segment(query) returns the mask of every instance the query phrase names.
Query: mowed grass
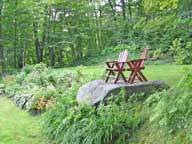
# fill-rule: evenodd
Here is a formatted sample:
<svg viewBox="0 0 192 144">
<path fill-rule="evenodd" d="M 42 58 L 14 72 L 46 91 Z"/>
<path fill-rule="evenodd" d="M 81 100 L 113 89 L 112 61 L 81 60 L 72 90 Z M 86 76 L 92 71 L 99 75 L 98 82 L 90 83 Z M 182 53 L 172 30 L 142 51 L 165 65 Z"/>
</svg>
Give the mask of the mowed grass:
<svg viewBox="0 0 192 144">
<path fill-rule="evenodd" d="M 0 96 L 0 144 L 42 144 L 46 143 L 41 133 L 39 121 L 39 117 L 34 117 L 29 115 L 27 112 L 20 109 L 15 106 L 11 100 L 5 97 Z"/>
<path fill-rule="evenodd" d="M 192 65 L 146 65 L 144 70 L 142 70 L 144 74 L 147 78 L 149 80 L 162 80 L 168 83 L 169 84 L 174 84 L 178 82 L 187 71 L 192 71 Z M 94 73 L 97 75 L 101 75 L 105 73 L 105 66 L 103 65 L 99 65 L 101 66 L 89 66 L 84 68 L 84 69 L 88 76 L 90 73 Z M 66 71 L 69 72 L 73 72 L 78 69 L 76 68 L 78 67 L 71 67 L 69 68 L 59 69 L 55 71 L 60 72 Z M 126 77 L 128 77 L 130 72 L 125 72 Z"/>
</svg>

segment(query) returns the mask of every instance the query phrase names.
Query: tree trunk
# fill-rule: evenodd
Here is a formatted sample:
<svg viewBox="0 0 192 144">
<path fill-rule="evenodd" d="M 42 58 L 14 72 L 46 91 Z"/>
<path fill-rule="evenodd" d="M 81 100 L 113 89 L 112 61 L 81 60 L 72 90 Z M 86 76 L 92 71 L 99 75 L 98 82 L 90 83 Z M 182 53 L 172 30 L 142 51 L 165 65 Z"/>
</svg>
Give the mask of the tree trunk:
<svg viewBox="0 0 192 144">
<path fill-rule="evenodd" d="M 18 67 L 19 69 L 23 68 L 23 55 L 22 57 L 23 53 L 22 55 L 23 49 L 22 47 L 21 49 L 22 43 L 22 42 L 21 40 L 20 47 L 20 48 L 18 52 L 18 59 L 17 57 L 18 61 Z"/>
<path fill-rule="evenodd" d="M 17 68 L 17 48 L 18 38 L 17 25 L 17 0 L 15 0 L 15 11 L 14 24 L 14 37 L 15 35 L 14 40 L 14 68 Z"/>
<path fill-rule="evenodd" d="M 42 59 L 41 57 L 41 53 L 40 44 L 38 36 L 38 23 L 36 22 L 33 23 L 34 36 L 34 40 L 35 44 L 36 54 L 37 62 L 40 63 Z"/>
<path fill-rule="evenodd" d="M 139 8 L 138 6 L 138 11 L 139 13 L 138 14 L 139 16 L 143 16 L 143 10 L 144 12 L 143 8 L 144 10 L 143 5 L 143 0 L 141 0 L 138 2 Z"/>
<path fill-rule="evenodd" d="M 100 27 L 98 21 L 97 13 L 95 10 L 95 24 L 97 29 L 96 30 L 96 34 L 95 32 L 96 38 L 96 43 L 98 47 L 98 50 L 101 50 L 101 42 L 99 33 L 99 29 Z"/>
<path fill-rule="evenodd" d="M 58 59 L 59 67 L 63 67 L 63 52 L 62 47 L 59 47 L 58 50 Z"/>
<path fill-rule="evenodd" d="M 77 41 L 77 46 L 76 50 L 77 56 L 77 61 L 78 63 L 80 59 L 81 60 L 83 57 L 83 55 L 81 43 L 81 37 L 79 37 Z"/>
<path fill-rule="evenodd" d="M 50 34 L 48 34 L 48 43 L 49 55 L 51 66 L 53 69 L 55 66 L 55 62 L 54 47 L 53 46 L 49 46 L 54 44 L 51 43 L 55 42 L 52 40 L 54 39 L 50 37 Z M 50 9 L 49 12 L 49 18 L 48 31 L 53 32 L 54 34 L 55 30 L 55 27 L 54 22 L 56 19 L 57 12 L 53 13 L 52 9 Z M 51 20 L 51 17 L 53 17 L 53 20 Z"/>
<path fill-rule="evenodd" d="M 53 47 L 49 47 L 49 51 L 50 57 L 51 67 L 54 68 L 55 66 L 55 60 L 54 55 L 54 51 Z"/>
<path fill-rule="evenodd" d="M 0 8 L 0 55 L 1 69 L 3 74 L 5 70 L 4 54 L 3 39 L 3 34 L 2 25 L 2 21 L 3 17 L 2 19 L 3 8 L 3 4 Z"/>
<path fill-rule="evenodd" d="M 43 30 L 42 38 L 40 50 L 40 59 L 42 63 L 43 59 L 44 48 L 46 44 L 46 39 L 47 41 L 46 37 L 47 38 L 46 30 L 47 24 L 47 15 L 44 16 Z M 45 10 L 45 14 L 47 12 L 48 8 L 46 5 Z"/>
<path fill-rule="evenodd" d="M 116 20 L 116 13 L 112 4 L 111 0 L 108 0 L 108 2 L 111 8 L 113 15 L 115 22 Z"/>
<path fill-rule="evenodd" d="M 62 45 L 61 45 L 59 46 L 58 47 L 58 59 L 59 67 L 63 67 L 63 54 Z M 63 17 L 62 17 L 60 25 L 60 32 L 62 32 L 63 28 Z"/>
<path fill-rule="evenodd" d="M 132 16 L 132 11 L 131 6 L 131 2 L 129 0 L 128 5 L 129 17 L 131 20 Z"/>
<path fill-rule="evenodd" d="M 125 21 L 126 18 L 125 7 L 125 1 L 123 0 L 121 0 L 122 13 L 122 15 Z"/>
<path fill-rule="evenodd" d="M 18 68 L 20 68 L 20 69 L 24 67 L 25 66 L 25 62 L 26 50 L 26 42 L 27 44 L 26 40 L 22 41 L 21 40 L 20 47 L 20 48 L 18 52 Z"/>
</svg>

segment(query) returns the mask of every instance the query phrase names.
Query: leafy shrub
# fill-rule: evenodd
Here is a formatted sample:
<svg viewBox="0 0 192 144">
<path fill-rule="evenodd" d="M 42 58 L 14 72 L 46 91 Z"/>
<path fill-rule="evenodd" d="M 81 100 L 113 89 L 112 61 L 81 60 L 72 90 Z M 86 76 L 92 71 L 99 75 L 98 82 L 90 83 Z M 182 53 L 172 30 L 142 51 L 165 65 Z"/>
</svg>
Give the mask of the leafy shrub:
<svg viewBox="0 0 192 144">
<path fill-rule="evenodd" d="M 184 62 L 184 60 L 186 56 L 186 51 L 182 48 L 181 47 L 181 42 L 180 44 L 181 39 L 175 39 L 173 42 L 173 44 L 170 48 L 170 50 L 172 53 L 177 64 L 183 64 Z"/>
<path fill-rule="evenodd" d="M 187 42 L 186 45 L 184 45 L 182 44 L 183 40 L 181 39 L 175 39 L 173 42 L 172 46 L 170 47 L 170 51 L 172 55 L 173 55 L 175 60 L 177 64 L 190 64 L 192 61 L 192 56 L 191 52 L 192 52 L 191 48 L 192 46 L 192 42 Z"/>
<path fill-rule="evenodd" d="M 3 78 L 3 83 L 6 85 L 11 83 L 15 83 L 16 81 L 15 75 L 8 75 Z"/>
<path fill-rule="evenodd" d="M 23 69 L 21 70 L 27 74 L 31 73 L 34 69 L 34 65 L 25 65 Z M 38 63 L 38 65 L 39 65 L 39 64 Z"/>
<path fill-rule="evenodd" d="M 16 81 L 18 84 L 22 84 L 22 83 L 26 76 L 26 73 L 24 72 L 20 72 L 20 73 L 16 75 Z"/>
<path fill-rule="evenodd" d="M 48 68 L 43 65 L 37 64 L 37 66 L 35 66 L 34 70 L 26 76 L 23 82 L 24 84 L 27 83 L 32 83 L 39 86 L 47 86 L 49 83 L 47 75 L 50 73 L 51 73 L 51 69 Z"/>
<path fill-rule="evenodd" d="M 144 104 L 146 109 L 142 112 L 146 115 L 146 119 L 148 119 L 150 123 L 153 127 L 153 129 L 158 129 L 159 132 L 158 135 L 169 137 L 172 137 L 179 134 L 180 135 L 188 142 L 184 142 L 186 143 L 191 143 L 191 133 L 188 132 L 190 132 L 192 127 L 191 123 L 192 119 L 192 91 L 191 87 L 192 83 L 192 74 L 191 72 L 187 73 L 177 86 L 167 91 L 165 91 L 151 95 L 145 102 Z"/>
<path fill-rule="evenodd" d="M 4 77 L 3 80 L 4 85 L 5 83 L 5 89 L 4 87 L 5 94 L 9 97 L 13 97 L 16 93 L 16 92 L 21 90 L 21 86 L 20 85 L 16 83 L 16 77 L 13 75 L 8 75 Z"/>
<path fill-rule="evenodd" d="M 133 102 L 133 98 L 130 102 L 125 102 L 123 93 L 120 94 L 115 101 L 108 102 L 108 105 L 101 104 L 96 108 L 93 106 L 87 106 L 77 105 L 75 99 L 77 90 L 79 86 L 71 87 L 73 88 L 63 94 L 58 101 L 56 106 L 50 109 L 44 114 L 42 123 L 44 132 L 46 135 L 55 140 L 59 143 L 78 144 L 82 143 L 83 144 L 101 144 L 106 143 L 104 144 L 117 143 L 125 143 L 128 139 L 132 131 L 137 128 L 140 122 L 140 116 L 139 111 L 141 108 Z"/>
<path fill-rule="evenodd" d="M 34 97 L 31 100 L 31 105 L 29 111 L 35 111 L 39 113 L 43 112 L 47 109 L 53 106 L 54 105 L 59 94 L 57 93 L 56 88 L 52 85 L 50 85 L 45 88 L 43 87 L 33 92 Z"/>
<path fill-rule="evenodd" d="M 152 55 L 153 59 L 157 60 L 158 59 L 162 59 L 163 55 L 163 53 L 161 49 L 160 48 L 158 49 L 153 52 L 153 57 Z"/>
<path fill-rule="evenodd" d="M 41 64 L 43 63 L 32 66 L 28 66 L 25 68 L 21 70 L 21 72 L 16 75 L 17 76 L 12 75 L 5 77 L 3 81 L 4 81 L 5 85 L 5 91 L 8 96 L 13 98 L 13 99 L 17 106 L 30 112 L 35 113 L 40 113 L 45 111 L 50 107 L 51 107 L 55 104 L 58 97 L 63 93 L 75 85 L 80 85 L 84 83 L 88 80 L 94 79 L 95 76 L 91 74 L 90 73 L 88 77 L 84 72 L 84 67 L 78 67 L 76 72 L 75 73 L 65 72 L 59 72 L 61 73 L 54 72 L 44 64 Z"/>
<path fill-rule="evenodd" d="M 15 83 L 11 83 L 13 84 L 9 84 L 5 86 L 5 94 L 9 97 L 13 97 L 17 92 L 21 90 L 21 86 Z"/>
</svg>

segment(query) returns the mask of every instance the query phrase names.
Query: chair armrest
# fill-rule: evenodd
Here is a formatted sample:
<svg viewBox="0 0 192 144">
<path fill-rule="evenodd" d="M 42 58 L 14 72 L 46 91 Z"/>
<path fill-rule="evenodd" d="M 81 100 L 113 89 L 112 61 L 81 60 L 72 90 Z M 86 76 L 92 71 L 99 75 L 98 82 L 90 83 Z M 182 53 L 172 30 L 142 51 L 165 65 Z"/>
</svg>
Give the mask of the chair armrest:
<svg viewBox="0 0 192 144">
<path fill-rule="evenodd" d="M 111 64 L 116 62 L 118 61 L 106 61 L 106 64 Z"/>
<path fill-rule="evenodd" d="M 126 63 L 129 63 L 139 61 L 143 61 L 144 60 L 144 61 L 148 59 L 133 59 L 133 60 L 126 61 Z"/>
</svg>

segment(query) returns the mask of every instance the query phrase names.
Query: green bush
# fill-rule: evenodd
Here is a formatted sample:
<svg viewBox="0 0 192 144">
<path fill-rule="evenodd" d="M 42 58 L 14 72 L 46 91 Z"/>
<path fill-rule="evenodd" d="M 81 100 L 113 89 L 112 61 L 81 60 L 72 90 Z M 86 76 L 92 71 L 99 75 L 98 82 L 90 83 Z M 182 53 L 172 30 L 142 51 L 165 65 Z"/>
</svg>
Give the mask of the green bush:
<svg viewBox="0 0 192 144">
<path fill-rule="evenodd" d="M 192 83 L 192 74 L 191 72 L 187 73 L 177 86 L 167 91 L 159 92 L 161 93 L 156 93 L 152 95 L 145 101 L 144 106 L 145 107 L 142 113 L 146 114 L 145 115 L 145 119 L 149 120 L 148 126 L 149 124 L 151 128 L 151 129 L 156 130 L 154 129 L 158 130 L 158 133 L 154 134 L 153 134 L 156 138 L 160 136 L 161 137 L 170 138 L 175 137 L 176 140 L 184 140 L 183 143 L 191 143 L 192 141 L 191 137 L 192 119 L 192 91 L 191 87 Z"/>
<path fill-rule="evenodd" d="M 23 69 L 21 70 L 27 74 L 31 73 L 34 69 L 34 65 L 25 65 Z"/>
<path fill-rule="evenodd" d="M 101 103 L 97 108 L 93 106 L 87 106 L 77 105 L 75 98 L 79 86 L 71 87 L 70 91 L 64 93 L 57 102 L 56 106 L 48 110 L 44 115 L 42 120 L 42 124 L 44 132 L 48 137 L 55 140 L 59 143 L 78 144 L 101 144 L 106 143 L 104 144 L 119 143 L 126 143 L 130 136 L 132 131 L 139 126 L 140 122 L 140 114 L 139 112 L 141 108 L 140 105 L 136 104 L 137 100 L 133 98 L 130 101 L 126 102 L 124 98 L 124 94 L 120 93 L 114 101 L 109 101 L 107 105 Z"/>
<path fill-rule="evenodd" d="M 2 80 L 5 85 L 5 86 L 4 90 L 6 95 L 9 97 L 13 97 L 17 92 L 18 91 L 22 90 L 21 89 L 21 86 L 20 85 L 16 83 L 16 77 L 13 75 L 8 75 L 4 77 L 3 80 Z"/>
<path fill-rule="evenodd" d="M 84 72 L 84 67 L 78 67 L 77 71 L 74 73 L 66 72 L 62 72 L 58 73 L 54 72 L 44 64 L 41 64 L 43 63 L 32 66 L 28 66 L 21 70 L 22 71 L 15 76 L 13 75 L 8 76 L 3 79 L 3 81 L 5 85 L 5 92 L 7 96 L 12 97 L 17 106 L 30 112 L 35 113 L 40 113 L 46 111 L 49 107 L 53 106 L 59 96 L 63 93 L 68 90 L 75 85 L 81 85 L 87 81 L 95 78 L 90 73 L 88 77 L 87 76 Z"/>
<path fill-rule="evenodd" d="M 192 51 L 192 42 L 181 43 L 184 42 L 182 39 L 175 39 L 173 42 L 172 47 L 171 45 L 170 50 L 171 56 L 172 54 L 174 58 L 176 63 L 179 64 L 190 64 L 192 61 L 192 53 L 191 55 Z"/>
<path fill-rule="evenodd" d="M 17 94 L 16 93 L 22 89 L 21 86 L 15 83 L 11 83 L 13 84 L 9 84 L 5 86 L 5 94 L 9 97 L 13 97 Z"/>
<path fill-rule="evenodd" d="M 54 105 L 59 94 L 58 93 L 56 90 L 56 88 L 52 85 L 47 86 L 46 88 L 42 87 L 42 88 L 35 91 L 33 93 L 34 96 L 31 101 L 30 111 L 35 111 L 39 113 L 43 112 Z"/>
<path fill-rule="evenodd" d="M 20 73 L 16 75 L 16 81 L 18 84 L 22 84 L 22 83 L 24 80 L 26 76 L 26 73 L 24 72 L 20 72 Z"/>
</svg>

